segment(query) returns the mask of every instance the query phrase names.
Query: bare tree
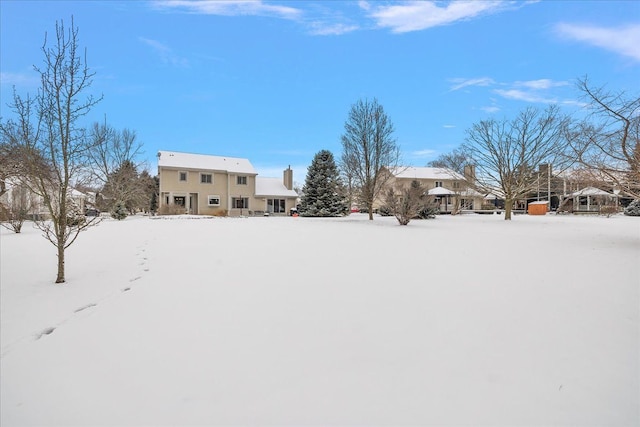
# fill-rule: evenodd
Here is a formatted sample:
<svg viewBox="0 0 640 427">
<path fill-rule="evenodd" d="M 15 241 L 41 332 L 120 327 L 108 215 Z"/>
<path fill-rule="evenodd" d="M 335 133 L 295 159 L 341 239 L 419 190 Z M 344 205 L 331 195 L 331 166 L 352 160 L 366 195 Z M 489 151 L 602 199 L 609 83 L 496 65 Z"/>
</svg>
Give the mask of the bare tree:
<svg viewBox="0 0 640 427">
<path fill-rule="evenodd" d="M 461 147 L 459 147 L 448 153 L 441 154 L 438 158 L 428 163 L 428 166 L 433 167 L 445 168 L 464 176 L 466 166 L 472 164 L 473 160 L 467 152 Z"/>
<path fill-rule="evenodd" d="M 6 200 L 6 206 L 0 203 L 0 221 L 2 221 L 1 225 L 15 233 L 20 233 L 23 225 L 27 219 L 34 203 L 33 196 L 29 190 L 23 185 L 18 184 L 13 186 L 7 195 Z"/>
<path fill-rule="evenodd" d="M 50 47 L 46 35 L 42 49 L 45 64 L 41 67 L 34 67 L 41 77 L 41 85 L 35 98 L 24 98 L 14 93 L 13 110 L 17 119 L 2 124 L 3 140 L 10 141 L 20 152 L 23 171 L 23 182 L 29 189 L 40 197 L 50 217 L 50 221 L 37 221 L 37 225 L 43 232 L 44 237 L 56 247 L 58 260 L 56 283 L 65 283 L 65 250 L 76 241 L 79 233 L 95 223 L 97 218 L 89 220 L 76 216 L 78 207 L 72 199 L 72 187 L 83 175 L 88 144 L 85 130 L 78 123 L 101 98 L 97 99 L 90 95 L 84 95 L 90 86 L 94 75 L 86 66 L 86 53 L 81 52 L 78 45 L 78 30 L 71 18 L 71 29 L 66 30 L 62 21 L 56 23 L 55 39 Z"/>
<path fill-rule="evenodd" d="M 590 113 L 586 120 L 578 123 L 572 127 L 567 138 L 573 150 L 573 154 L 585 172 L 589 172 L 591 181 L 602 183 L 607 182 L 616 187 L 624 194 L 636 198 L 640 198 L 640 97 L 633 97 L 624 92 L 614 92 L 599 88 L 592 87 L 586 77 L 576 83 L 589 104 Z"/>
<path fill-rule="evenodd" d="M 386 206 L 398 221 L 400 225 L 408 225 L 412 218 L 417 217 L 419 213 L 426 205 L 426 198 L 424 189 L 417 180 L 413 180 L 408 188 L 400 186 L 395 188 L 391 187 L 386 189 L 385 200 Z"/>
<path fill-rule="evenodd" d="M 14 161 L 15 154 L 10 145 L 9 141 L 5 141 L 4 136 L 0 142 L 0 198 L 8 191 L 7 185 L 7 181 L 13 176 L 15 176 L 15 159 Z"/>
<path fill-rule="evenodd" d="M 137 161 L 138 156 L 142 153 L 142 144 L 137 139 L 136 132 L 129 129 L 118 130 L 106 124 L 94 123 L 90 133 L 91 147 L 87 152 L 87 162 L 93 183 L 99 187 L 104 187 L 108 185 L 109 177 L 117 171 L 127 165 L 132 166 L 136 169 L 141 169 L 142 164 Z"/>
<path fill-rule="evenodd" d="M 461 202 L 462 196 L 470 189 L 475 189 L 474 173 L 470 173 L 469 168 L 473 165 L 473 160 L 463 147 L 459 147 L 448 153 L 441 154 L 438 158 L 428 163 L 428 166 L 444 169 L 454 181 L 454 187 L 452 190 L 454 193 L 454 205 L 451 214 L 454 215 L 459 213 L 462 209 Z"/>
<path fill-rule="evenodd" d="M 560 114 L 557 106 L 551 106 L 543 111 L 533 108 L 524 109 L 515 119 L 498 121 L 494 119 L 485 120 L 475 124 L 467 132 L 467 137 L 463 149 L 473 158 L 476 168 L 476 179 L 484 188 L 501 194 L 505 201 L 505 220 L 510 220 L 514 202 L 536 189 L 538 165 L 545 163 L 559 165 L 567 159 L 563 156 L 564 146 L 563 131 L 567 125 L 567 119 Z"/>
<path fill-rule="evenodd" d="M 394 128 L 391 121 L 378 101 L 374 99 L 374 101 L 360 100 L 352 106 L 345 124 L 345 130 L 341 138 L 343 149 L 341 164 L 344 175 L 349 177 L 349 182 L 358 188 L 360 199 L 367 209 L 369 214 L 369 220 L 373 220 L 373 203 L 383 190 L 386 183 L 392 176 L 383 169 L 396 169 L 400 163 L 400 150 L 393 136 Z"/>
</svg>

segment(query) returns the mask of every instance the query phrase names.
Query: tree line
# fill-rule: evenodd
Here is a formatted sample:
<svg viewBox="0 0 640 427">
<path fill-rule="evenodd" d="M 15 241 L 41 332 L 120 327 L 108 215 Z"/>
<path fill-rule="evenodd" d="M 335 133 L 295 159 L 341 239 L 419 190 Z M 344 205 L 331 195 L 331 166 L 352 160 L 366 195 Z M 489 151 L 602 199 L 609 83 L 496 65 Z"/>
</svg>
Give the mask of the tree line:
<svg viewBox="0 0 640 427">
<path fill-rule="evenodd" d="M 557 173 L 570 172 L 581 175 L 581 180 L 599 185 L 606 184 L 624 196 L 635 199 L 640 199 L 640 97 L 623 92 L 614 92 L 594 87 L 586 77 L 577 80 L 577 89 L 583 96 L 585 117 L 578 119 L 563 113 L 556 104 L 542 109 L 529 106 L 511 118 L 491 118 L 474 123 L 466 132 L 466 139 L 460 146 L 429 163 L 429 166 L 445 168 L 458 175 L 466 176 L 465 167 L 472 166 L 474 174 L 467 186 L 485 194 L 492 193 L 504 198 L 505 220 L 511 220 L 514 202 L 534 192 L 539 184 L 541 165 L 545 166 L 550 175 L 552 169 Z M 388 188 L 391 170 L 397 169 L 401 165 L 400 149 L 393 135 L 393 124 L 378 101 L 360 100 L 351 106 L 342 137 L 341 173 L 331 177 L 338 183 L 330 186 L 339 188 L 334 197 L 343 199 L 349 205 L 355 201 L 365 207 L 372 221 L 374 200 L 380 199 L 385 201 L 387 209 L 404 225 L 421 210 L 428 209 L 428 201 L 424 201 L 424 191 L 417 183 L 412 183 L 410 188 Z M 307 173 L 307 187 L 319 184 L 314 162 Z M 302 214 L 315 215 L 323 209 L 306 210 L 304 203 Z"/>
</svg>

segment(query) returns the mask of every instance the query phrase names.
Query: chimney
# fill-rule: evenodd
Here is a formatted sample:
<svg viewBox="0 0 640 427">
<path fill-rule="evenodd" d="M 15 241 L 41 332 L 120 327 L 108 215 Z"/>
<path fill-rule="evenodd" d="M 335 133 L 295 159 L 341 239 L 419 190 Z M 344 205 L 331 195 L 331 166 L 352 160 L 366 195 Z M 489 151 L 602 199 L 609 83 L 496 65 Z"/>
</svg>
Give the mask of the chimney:
<svg viewBox="0 0 640 427">
<path fill-rule="evenodd" d="M 472 184 L 475 183 L 476 179 L 475 170 L 475 166 L 469 164 L 464 166 L 464 177 L 466 181 Z"/>
<path fill-rule="evenodd" d="M 293 188 L 293 172 L 289 164 L 289 166 L 283 173 L 283 181 L 284 185 L 288 190 L 292 190 Z"/>
</svg>

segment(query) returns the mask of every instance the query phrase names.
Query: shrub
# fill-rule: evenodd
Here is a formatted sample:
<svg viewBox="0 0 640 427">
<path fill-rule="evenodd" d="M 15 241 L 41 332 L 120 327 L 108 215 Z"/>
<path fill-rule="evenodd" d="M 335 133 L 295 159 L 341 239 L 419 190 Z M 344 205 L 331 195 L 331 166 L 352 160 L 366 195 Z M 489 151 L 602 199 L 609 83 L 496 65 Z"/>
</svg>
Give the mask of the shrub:
<svg viewBox="0 0 640 427">
<path fill-rule="evenodd" d="M 168 204 L 170 205 L 164 205 L 159 209 L 158 213 L 161 215 L 178 215 L 185 214 L 185 210 L 184 206 L 172 204 Z"/>
<path fill-rule="evenodd" d="M 602 215 L 607 215 L 605 216 L 609 217 L 614 214 L 618 213 L 618 208 L 615 206 L 601 206 L 600 209 L 599 213 Z"/>
<path fill-rule="evenodd" d="M 110 213 L 112 217 L 118 220 L 122 220 L 126 218 L 128 214 L 126 206 L 124 202 L 120 201 L 119 201 L 115 203 L 113 208 Z"/>
<path fill-rule="evenodd" d="M 624 209 L 624 215 L 631 216 L 640 216 L 640 199 L 637 199 L 633 201 Z"/>
<path fill-rule="evenodd" d="M 392 210 L 389 206 L 385 205 L 383 206 L 381 206 L 378 210 L 379 215 L 384 216 L 392 216 L 393 214 Z"/>
<path fill-rule="evenodd" d="M 437 205 L 433 204 L 427 204 L 421 208 L 418 212 L 418 218 L 423 219 L 432 219 L 436 217 L 439 213 L 439 209 Z"/>
<path fill-rule="evenodd" d="M 216 209 L 212 215 L 212 216 L 219 217 L 226 217 L 228 213 L 226 209 Z"/>
</svg>

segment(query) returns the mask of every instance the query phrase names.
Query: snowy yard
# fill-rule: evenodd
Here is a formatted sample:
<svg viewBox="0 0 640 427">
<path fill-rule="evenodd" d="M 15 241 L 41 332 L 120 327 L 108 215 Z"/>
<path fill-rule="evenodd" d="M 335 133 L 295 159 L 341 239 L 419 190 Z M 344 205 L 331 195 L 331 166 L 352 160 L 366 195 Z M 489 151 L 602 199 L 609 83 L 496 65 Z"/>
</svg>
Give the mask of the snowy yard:
<svg viewBox="0 0 640 427">
<path fill-rule="evenodd" d="M 291 218 L 152 219 L 140 216 L 119 222 L 109 219 L 85 233 L 67 251 L 67 285 L 55 286 L 55 248 L 27 223 L 21 236 L 1 229 L 1 341 L 1 426 L 319 425 L 640 426 L 640 328 L 640 217 L 517 216 L 509 223 L 497 215 L 444 216 L 399 227 L 392 217 L 366 221 L 366 214 L 337 219 Z"/>
</svg>

